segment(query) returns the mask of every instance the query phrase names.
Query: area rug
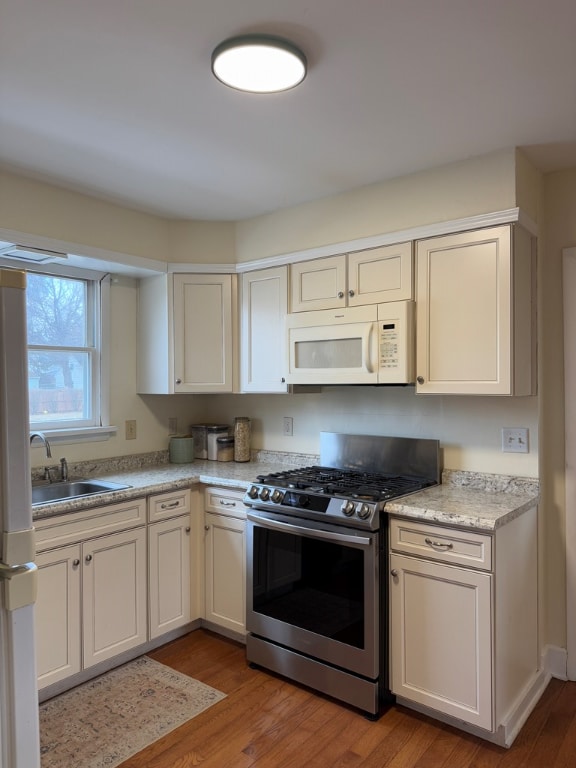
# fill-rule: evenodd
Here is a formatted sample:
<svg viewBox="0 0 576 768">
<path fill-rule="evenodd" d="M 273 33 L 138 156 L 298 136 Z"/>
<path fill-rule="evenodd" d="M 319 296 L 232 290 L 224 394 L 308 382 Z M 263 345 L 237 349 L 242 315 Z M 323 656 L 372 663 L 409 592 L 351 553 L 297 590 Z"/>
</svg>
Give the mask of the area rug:
<svg viewBox="0 0 576 768">
<path fill-rule="evenodd" d="M 131 756 L 224 698 L 226 694 L 144 656 L 40 705 L 41 768 L 114 768 Z"/>
</svg>

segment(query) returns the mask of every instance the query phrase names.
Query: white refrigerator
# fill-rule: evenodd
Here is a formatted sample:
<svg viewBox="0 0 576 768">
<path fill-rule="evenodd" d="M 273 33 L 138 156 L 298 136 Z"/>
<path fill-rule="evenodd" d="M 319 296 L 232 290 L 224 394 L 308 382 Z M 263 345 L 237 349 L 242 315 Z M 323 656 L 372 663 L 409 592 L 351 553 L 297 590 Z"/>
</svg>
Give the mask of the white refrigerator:
<svg viewBox="0 0 576 768">
<path fill-rule="evenodd" d="M 30 479 L 27 353 L 25 299 L 26 274 L 18 270 L 0 269 L 0 588 L 0 768 L 39 768 L 40 762 L 35 646 L 34 611 L 37 571 L 34 563 L 35 549 L 32 521 Z"/>
</svg>

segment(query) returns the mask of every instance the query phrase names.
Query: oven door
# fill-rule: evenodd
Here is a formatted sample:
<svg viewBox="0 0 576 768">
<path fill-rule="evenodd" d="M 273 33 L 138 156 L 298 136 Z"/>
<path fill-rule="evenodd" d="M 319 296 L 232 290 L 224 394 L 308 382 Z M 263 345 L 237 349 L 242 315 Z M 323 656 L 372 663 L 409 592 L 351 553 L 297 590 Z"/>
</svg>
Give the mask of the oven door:
<svg viewBox="0 0 576 768">
<path fill-rule="evenodd" d="M 254 635 L 314 658 L 374 680 L 379 676 L 379 573 L 379 533 L 360 531 L 252 509 L 247 515 L 247 630 Z"/>
</svg>

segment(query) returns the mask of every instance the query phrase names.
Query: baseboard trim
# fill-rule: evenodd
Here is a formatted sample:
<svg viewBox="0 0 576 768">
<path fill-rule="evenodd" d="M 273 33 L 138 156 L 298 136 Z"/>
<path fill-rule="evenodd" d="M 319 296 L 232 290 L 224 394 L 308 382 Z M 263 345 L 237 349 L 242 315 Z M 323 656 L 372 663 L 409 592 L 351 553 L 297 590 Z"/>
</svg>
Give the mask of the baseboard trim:
<svg viewBox="0 0 576 768">
<path fill-rule="evenodd" d="M 509 748 L 512 744 L 543 693 L 550 680 L 550 675 L 543 670 L 536 673 L 519 697 L 516 703 L 503 722 L 493 731 L 486 730 L 457 718 L 410 701 L 397 695 L 397 703 L 408 708 L 412 709 L 439 721 L 476 736 L 501 747 Z"/>
<path fill-rule="evenodd" d="M 535 707 L 550 681 L 551 676 L 547 671 L 542 669 L 537 672 L 522 693 L 497 730 L 497 743 L 508 748 L 511 746 L 523 726 Z"/>
<path fill-rule="evenodd" d="M 546 645 L 543 649 L 541 659 L 541 668 L 552 677 L 562 680 L 568 680 L 568 661 L 567 650 L 558 646 Z"/>
</svg>

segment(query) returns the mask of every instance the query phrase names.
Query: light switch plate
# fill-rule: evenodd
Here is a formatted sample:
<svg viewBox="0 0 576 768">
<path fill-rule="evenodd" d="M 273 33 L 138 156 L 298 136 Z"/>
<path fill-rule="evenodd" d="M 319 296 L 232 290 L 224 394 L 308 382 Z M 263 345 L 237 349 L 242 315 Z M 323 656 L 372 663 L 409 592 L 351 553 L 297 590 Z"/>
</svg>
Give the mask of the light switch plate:
<svg viewBox="0 0 576 768">
<path fill-rule="evenodd" d="M 502 451 L 507 452 L 528 453 L 529 451 L 528 434 L 529 433 L 527 428 L 502 428 Z"/>
</svg>

